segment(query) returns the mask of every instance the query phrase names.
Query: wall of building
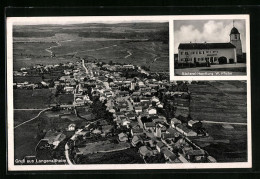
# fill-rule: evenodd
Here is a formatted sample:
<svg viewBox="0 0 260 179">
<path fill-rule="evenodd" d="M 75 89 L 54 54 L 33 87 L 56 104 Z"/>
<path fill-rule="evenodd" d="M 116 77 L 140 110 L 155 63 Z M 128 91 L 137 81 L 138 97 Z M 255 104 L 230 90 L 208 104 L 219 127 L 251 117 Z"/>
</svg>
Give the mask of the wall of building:
<svg viewBox="0 0 260 179">
<path fill-rule="evenodd" d="M 230 37 L 230 43 L 232 43 L 235 47 L 236 45 L 236 51 L 237 55 L 243 56 L 242 55 L 242 46 L 240 38 L 240 35 L 238 34 L 231 34 Z"/>
<path fill-rule="evenodd" d="M 206 58 L 211 62 L 217 64 L 219 63 L 218 58 L 221 57 L 226 57 L 227 59 L 227 63 L 230 63 L 230 59 L 234 59 L 234 63 L 238 62 L 237 61 L 236 53 L 236 49 L 234 47 L 233 49 L 229 48 L 230 49 L 200 49 L 188 50 L 179 49 L 178 52 L 178 63 L 194 63 L 195 58 L 196 58 L 196 62 L 201 63 L 206 63 Z"/>
</svg>

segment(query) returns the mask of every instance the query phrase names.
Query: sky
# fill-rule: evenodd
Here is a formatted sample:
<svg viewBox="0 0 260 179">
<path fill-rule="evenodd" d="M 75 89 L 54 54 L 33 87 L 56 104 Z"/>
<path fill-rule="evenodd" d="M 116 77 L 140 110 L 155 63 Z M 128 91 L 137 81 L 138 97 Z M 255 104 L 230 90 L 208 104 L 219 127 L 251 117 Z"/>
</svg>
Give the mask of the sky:
<svg viewBox="0 0 260 179">
<path fill-rule="evenodd" d="M 178 49 L 179 43 L 191 43 L 189 42 L 196 43 L 194 42 L 201 43 L 207 42 L 210 43 L 217 43 L 228 42 L 230 41 L 230 37 L 229 35 L 231 30 L 233 26 L 233 22 L 232 18 L 227 20 L 175 20 L 174 23 L 174 53 L 178 53 Z M 242 51 L 245 52 L 246 50 L 246 29 L 245 20 L 242 20 L 234 19 L 234 26 L 239 30 L 242 46 Z"/>
</svg>

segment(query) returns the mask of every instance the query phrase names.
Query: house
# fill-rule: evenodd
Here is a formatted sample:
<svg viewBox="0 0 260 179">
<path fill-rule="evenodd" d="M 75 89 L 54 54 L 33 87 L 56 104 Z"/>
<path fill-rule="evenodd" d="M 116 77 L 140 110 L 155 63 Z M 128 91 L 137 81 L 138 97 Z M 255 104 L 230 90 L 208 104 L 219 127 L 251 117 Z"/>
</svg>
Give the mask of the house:
<svg viewBox="0 0 260 179">
<path fill-rule="evenodd" d="M 167 134 L 170 134 L 177 138 L 178 136 L 179 138 L 180 134 L 175 128 L 168 128 L 166 131 Z"/>
<path fill-rule="evenodd" d="M 106 125 L 102 126 L 102 131 L 105 135 L 111 132 L 113 128 L 113 126 L 111 125 Z"/>
<path fill-rule="evenodd" d="M 142 111 L 142 107 L 140 106 L 135 106 L 137 107 L 133 107 L 135 108 L 135 112 L 137 113 L 141 113 Z"/>
<path fill-rule="evenodd" d="M 162 138 L 163 140 L 170 139 L 174 139 L 175 137 L 175 135 L 174 134 L 164 133 L 162 134 Z"/>
<path fill-rule="evenodd" d="M 139 136 L 134 136 L 132 139 L 131 144 L 135 147 L 137 146 L 135 145 L 142 144 L 143 144 L 143 141 L 141 137 Z"/>
<path fill-rule="evenodd" d="M 144 157 L 149 157 L 153 155 L 152 149 L 151 151 L 147 146 L 141 146 L 139 149 L 139 153 Z"/>
<path fill-rule="evenodd" d="M 101 134 L 102 133 L 99 129 L 95 129 L 91 132 L 94 134 Z"/>
<path fill-rule="evenodd" d="M 162 152 L 165 158 L 165 160 L 169 160 L 172 161 L 176 160 L 177 156 L 172 152 L 166 148 L 165 148 L 161 150 L 163 151 Z"/>
<path fill-rule="evenodd" d="M 132 123 L 126 118 L 124 118 L 124 120 L 123 118 L 121 122 L 122 126 L 126 126 L 128 128 L 130 123 Z"/>
<path fill-rule="evenodd" d="M 70 123 L 67 130 L 70 131 L 75 131 L 76 124 L 72 123 L 71 125 Z"/>
<path fill-rule="evenodd" d="M 158 123 L 163 124 L 167 122 L 166 118 L 159 116 L 161 117 L 154 118 L 153 121 L 154 123 Z"/>
<path fill-rule="evenodd" d="M 195 120 L 189 120 L 188 122 L 188 126 L 196 130 L 202 128 L 202 122 Z"/>
<path fill-rule="evenodd" d="M 216 159 L 211 156 L 208 156 L 207 159 L 208 162 L 211 163 L 216 163 L 217 162 Z"/>
<path fill-rule="evenodd" d="M 131 131 L 132 136 L 136 136 L 143 135 L 143 131 L 144 132 L 142 128 L 132 128 Z"/>
<path fill-rule="evenodd" d="M 127 134 L 123 133 L 119 133 L 121 134 L 118 134 L 119 140 L 121 142 L 125 142 L 129 139 L 128 138 Z"/>
<path fill-rule="evenodd" d="M 154 131 L 156 126 L 154 122 L 148 122 L 144 123 L 144 126 L 145 130 L 149 130 Z"/>
<path fill-rule="evenodd" d="M 120 91 L 119 90 L 118 95 L 122 97 L 129 96 L 129 92 L 127 91 Z"/>
<path fill-rule="evenodd" d="M 186 157 L 187 159 L 193 162 L 200 162 L 204 160 L 205 158 L 205 151 L 203 150 L 191 150 L 187 152 Z"/>
<path fill-rule="evenodd" d="M 127 118 L 131 120 L 136 120 L 136 115 L 132 113 L 130 113 L 126 115 Z"/>
<path fill-rule="evenodd" d="M 163 148 L 167 148 L 163 142 L 159 141 L 156 145 L 156 150 L 157 148 L 158 152 L 161 152 Z"/>
<path fill-rule="evenodd" d="M 62 132 L 51 131 L 51 130 L 47 132 L 45 136 L 42 140 L 49 142 L 47 143 L 54 146 L 52 147 L 55 149 L 60 143 L 61 142 L 66 138 L 66 134 L 65 136 Z"/>
<path fill-rule="evenodd" d="M 171 119 L 171 127 L 174 128 L 179 124 L 183 123 L 182 122 L 176 118 L 172 118 L 174 119 Z"/>
<path fill-rule="evenodd" d="M 156 137 L 161 138 L 162 133 L 160 125 L 157 124 L 156 127 L 154 134 Z"/>
<path fill-rule="evenodd" d="M 154 108 L 148 108 L 147 111 L 149 115 L 153 115 L 157 114 L 157 110 Z"/>
<path fill-rule="evenodd" d="M 176 126 L 176 130 L 180 132 L 182 134 L 186 136 L 197 136 L 197 133 L 194 131 L 190 129 L 189 129 L 185 126 L 181 124 L 180 124 Z"/>
</svg>

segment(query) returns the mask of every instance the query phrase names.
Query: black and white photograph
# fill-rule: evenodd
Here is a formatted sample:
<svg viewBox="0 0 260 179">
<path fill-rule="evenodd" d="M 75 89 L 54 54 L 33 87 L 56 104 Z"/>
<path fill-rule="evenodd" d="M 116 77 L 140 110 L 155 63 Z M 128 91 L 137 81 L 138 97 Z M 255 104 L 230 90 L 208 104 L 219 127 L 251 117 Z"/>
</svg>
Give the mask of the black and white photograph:
<svg viewBox="0 0 260 179">
<path fill-rule="evenodd" d="M 203 58 L 208 62 L 205 67 L 197 63 L 184 64 L 178 63 L 178 70 L 199 69 L 205 68 L 212 71 L 230 71 L 236 74 L 246 74 L 245 22 L 241 20 L 213 21 L 203 21 L 199 23 L 192 21 L 173 21 L 174 16 L 138 16 L 123 17 L 60 17 L 46 18 L 42 17 L 20 18 L 9 18 L 7 27 L 10 33 L 7 40 L 8 46 L 8 144 L 8 171 L 37 170 L 65 170 L 138 169 L 239 168 L 251 168 L 251 146 L 250 81 L 245 79 L 229 80 L 195 80 L 188 77 L 184 80 L 170 80 L 171 43 L 179 43 L 178 53 L 185 54 L 206 45 L 213 57 Z M 226 37 L 221 38 L 215 37 L 216 33 L 229 36 L 236 40 L 240 39 L 240 47 L 236 48 L 231 42 L 225 43 Z M 192 33 L 197 32 L 191 39 L 185 33 Z M 213 28 L 222 25 L 221 32 Z M 198 56 L 190 59 L 198 58 L 196 62 L 202 62 Z M 200 45 L 196 42 L 208 40 Z M 189 40 L 197 43 L 184 43 Z M 216 57 L 218 64 L 213 64 Z M 215 38 L 208 38 L 213 34 Z M 198 51 L 207 51 L 203 48 Z M 212 28 L 208 29 L 207 23 Z"/>
<path fill-rule="evenodd" d="M 247 48 L 248 42 L 247 42 L 246 25 L 246 19 L 238 19 L 213 19 L 193 20 L 195 19 L 187 20 L 174 20 L 174 75 L 177 76 L 246 76 L 247 72 Z"/>
</svg>

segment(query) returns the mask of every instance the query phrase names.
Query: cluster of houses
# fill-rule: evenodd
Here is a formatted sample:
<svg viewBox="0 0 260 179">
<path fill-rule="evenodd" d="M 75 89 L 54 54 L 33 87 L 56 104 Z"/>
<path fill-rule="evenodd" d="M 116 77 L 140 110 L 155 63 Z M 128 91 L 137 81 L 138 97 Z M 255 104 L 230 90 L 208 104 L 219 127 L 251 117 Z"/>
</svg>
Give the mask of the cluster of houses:
<svg viewBox="0 0 260 179">
<path fill-rule="evenodd" d="M 176 107 L 177 112 L 187 117 L 189 110 L 188 100 L 189 93 L 185 92 L 171 92 L 166 90 L 172 83 L 165 81 L 159 81 L 155 79 L 127 78 L 121 75 L 120 71 L 115 71 L 120 66 L 120 69 L 132 69 L 131 65 L 127 66 L 120 65 L 114 67 L 111 65 L 104 65 L 101 67 L 91 63 L 84 63 L 86 73 L 85 80 L 79 82 L 80 88 L 83 93 L 88 89 L 84 89 L 85 83 L 88 86 L 92 86 L 91 91 L 91 95 L 99 98 L 99 100 L 105 103 L 107 111 L 113 114 L 113 119 L 118 128 L 124 126 L 127 130 L 118 134 L 118 142 L 130 142 L 133 147 L 137 147 L 140 154 L 144 159 L 148 157 L 155 156 L 159 154 L 163 154 L 165 161 L 170 163 L 191 162 L 202 162 L 206 161 L 211 162 L 215 161 L 203 149 L 195 147 L 192 143 L 187 142 L 184 138 L 188 137 L 197 136 L 202 134 L 195 132 L 202 128 L 201 122 L 193 120 L 185 121 L 174 118 L 168 122 L 165 116 L 158 112 L 158 110 L 163 109 L 164 105 L 155 94 L 160 90 L 165 90 L 167 95 L 174 96 L 176 100 L 173 101 L 173 107 Z M 104 123 L 101 129 L 97 129 L 90 131 L 94 134 L 99 134 L 104 137 L 111 132 L 113 126 Z"/>
<path fill-rule="evenodd" d="M 203 131 L 201 121 L 187 120 L 189 113 L 189 92 L 173 91 L 169 90 L 170 86 L 177 85 L 173 82 L 165 80 L 160 80 L 136 77 L 132 78 L 128 78 L 122 75 L 122 71 L 127 70 L 139 69 L 140 73 L 144 72 L 134 65 L 100 65 L 97 63 L 86 63 L 83 62 L 69 63 L 68 68 L 64 69 L 61 76 L 54 82 L 53 88 L 57 90 L 62 86 L 61 90 L 65 93 L 74 94 L 74 99 L 73 104 L 68 106 L 77 107 L 92 103 L 90 96 L 98 98 L 101 102 L 105 103 L 106 110 L 113 115 L 113 121 L 118 128 L 124 127 L 126 130 L 118 133 L 118 142 L 129 142 L 134 147 L 138 148 L 139 154 L 145 159 L 159 155 L 163 155 L 166 162 L 171 163 L 200 162 L 216 162 L 213 157 L 209 156 L 207 152 L 193 144 L 190 140 L 186 140 L 187 137 L 193 137 L 207 134 Z M 87 134 L 100 135 L 104 137 L 108 136 L 114 127 L 106 122 L 106 118 L 98 123 L 102 128 L 83 129 L 76 134 L 84 136 Z M 160 111 L 164 110 L 165 105 L 158 97 L 158 91 L 163 91 L 167 97 L 166 101 L 175 109 L 175 117 L 169 120 Z M 75 130 L 75 126 L 69 126 L 68 130 L 72 131 Z M 54 69 L 59 67 L 52 66 L 47 68 Z M 57 105 L 52 105 L 53 108 L 57 108 Z M 72 139 L 76 141 L 77 137 Z M 47 67 L 40 67 L 45 69 Z"/>
</svg>

